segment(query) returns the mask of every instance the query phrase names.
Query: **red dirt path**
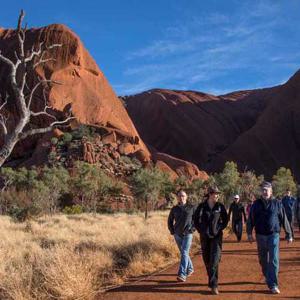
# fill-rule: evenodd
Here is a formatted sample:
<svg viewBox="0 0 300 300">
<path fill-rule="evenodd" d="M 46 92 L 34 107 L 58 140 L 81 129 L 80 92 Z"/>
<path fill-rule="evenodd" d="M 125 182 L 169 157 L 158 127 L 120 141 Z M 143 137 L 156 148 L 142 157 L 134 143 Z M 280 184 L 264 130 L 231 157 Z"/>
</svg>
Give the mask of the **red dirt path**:
<svg viewBox="0 0 300 300">
<path fill-rule="evenodd" d="M 203 263 L 200 255 L 196 255 L 193 259 L 195 272 L 185 283 L 180 283 L 176 282 L 177 264 L 171 267 L 165 271 L 147 278 L 139 282 L 133 282 L 102 295 L 101 299 L 106 300 L 152 300 L 157 299 L 161 300 L 214 299 L 249 299 L 300 299 L 300 235 L 298 234 L 294 243 L 289 245 L 281 239 L 280 264 L 280 272 L 279 279 L 281 295 L 271 295 L 264 283 L 257 257 L 256 247 L 256 243 L 250 244 L 245 241 L 237 243 L 232 235 L 224 241 L 222 256 L 222 260 L 220 265 L 219 296 L 214 296 L 210 295 L 207 285 L 207 278 Z"/>
</svg>

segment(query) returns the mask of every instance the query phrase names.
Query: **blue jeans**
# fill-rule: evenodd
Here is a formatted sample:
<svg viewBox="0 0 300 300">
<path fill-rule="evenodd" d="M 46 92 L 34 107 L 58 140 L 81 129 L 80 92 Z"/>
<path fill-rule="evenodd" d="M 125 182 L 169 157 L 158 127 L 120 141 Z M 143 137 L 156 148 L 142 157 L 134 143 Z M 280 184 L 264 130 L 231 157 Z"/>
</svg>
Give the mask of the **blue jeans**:
<svg viewBox="0 0 300 300">
<path fill-rule="evenodd" d="M 193 271 L 193 266 L 189 253 L 192 242 L 193 235 L 192 234 L 188 234 L 183 236 L 180 236 L 174 233 L 174 237 L 178 247 L 181 254 L 181 258 L 178 272 L 178 276 L 185 278 L 186 278 L 187 275 Z"/>
<path fill-rule="evenodd" d="M 258 252 L 259 261 L 262 269 L 263 274 L 266 280 L 267 285 L 271 289 L 278 286 L 279 259 L 279 244 L 280 238 L 279 233 L 268 235 L 261 235 L 257 234 L 256 236 Z"/>
</svg>

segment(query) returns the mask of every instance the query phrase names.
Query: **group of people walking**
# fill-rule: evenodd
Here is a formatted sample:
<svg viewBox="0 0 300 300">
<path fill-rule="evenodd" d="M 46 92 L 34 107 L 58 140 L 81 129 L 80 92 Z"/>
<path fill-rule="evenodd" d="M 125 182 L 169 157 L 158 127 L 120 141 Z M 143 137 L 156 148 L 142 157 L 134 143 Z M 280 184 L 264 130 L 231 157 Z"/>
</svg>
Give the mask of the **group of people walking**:
<svg viewBox="0 0 300 300">
<path fill-rule="evenodd" d="M 183 190 L 178 191 L 178 204 L 171 209 L 168 219 L 168 227 L 170 232 L 174 237 L 181 254 L 181 258 L 177 278 L 178 281 L 185 282 L 189 276 L 193 275 L 194 269 L 193 264 L 189 254 L 192 243 L 193 233 L 197 230 L 200 235 L 200 243 L 203 261 L 206 268 L 208 279 L 208 286 L 211 290 L 212 294 L 218 295 L 218 272 L 222 249 L 223 235 L 223 230 L 226 228 L 231 216 L 232 224 L 232 230 L 236 236 L 238 242 L 242 241 L 243 225 L 243 220 L 246 225 L 246 229 L 248 240 L 251 244 L 254 240 L 253 235 L 253 228 L 256 234 L 256 239 L 259 261 L 267 285 L 273 295 L 281 293 L 278 286 L 280 230 L 282 226 L 285 232 L 285 237 L 288 243 L 292 243 L 294 236 L 293 228 L 294 216 L 296 215 L 300 225 L 300 198 L 296 199 L 291 196 L 291 191 L 287 190 L 286 195 L 282 200 L 275 199 L 272 194 L 272 184 L 268 182 L 263 182 L 261 186 L 261 195 L 256 200 L 252 200 L 245 209 L 243 204 L 240 201 L 239 195 L 235 195 L 228 212 L 223 204 L 219 201 L 220 190 L 216 187 L 210 187 L 207 194 L 202 202 L 197 207 L 189 203 L 187 193 Z"/>
</svg>

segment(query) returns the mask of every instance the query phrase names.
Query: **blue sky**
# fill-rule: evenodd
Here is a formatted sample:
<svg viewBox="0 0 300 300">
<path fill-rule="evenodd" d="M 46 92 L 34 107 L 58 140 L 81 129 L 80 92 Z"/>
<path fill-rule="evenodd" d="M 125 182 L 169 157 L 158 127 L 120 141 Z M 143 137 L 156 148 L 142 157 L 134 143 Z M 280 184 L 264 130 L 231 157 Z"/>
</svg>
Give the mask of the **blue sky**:
<svg viewBox="0 0 300 300">
<path fill-rule="evenodd" d="M 233 90 L 248 89 L 277 85 L 286 81 L 300 66 L 300 1 L 296 0 L 149 0 L 80 0 L 72 1 L 66 0 L 36 1 L 11 0 L 1 4 L 0 17 L 0 27 L 10 27 L 15 26 L 19 10 L 24 7 L 26 14 L 26 20 L 29 27 L 38 27 L 53 23 L 64 23 L 77 33 L 108 79 L 115 90 L 120 95 L 132 94 L 152 88 L 163 88 L 196 90 L 217 94 L 222 94 Z"/>
</svg>

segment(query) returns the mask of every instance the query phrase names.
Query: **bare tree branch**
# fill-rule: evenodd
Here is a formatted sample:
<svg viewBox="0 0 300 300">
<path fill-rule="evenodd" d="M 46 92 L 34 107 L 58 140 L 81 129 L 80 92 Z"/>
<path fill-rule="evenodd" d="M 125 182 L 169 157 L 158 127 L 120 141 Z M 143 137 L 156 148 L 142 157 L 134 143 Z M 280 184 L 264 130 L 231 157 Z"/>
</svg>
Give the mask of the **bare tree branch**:
<svg viewBox="0 0 300 300">
<path fill-rule="evenodd" d="M 45 63 L 49 61 L 55 61 L 57 60 L 53 58 L 49 58 L 47 59 L 42 59 L 38 61 L 38 62 L 33 65 L 33 68 L 35 68 L 41 64 Z"/>
<path fill-rule="evenodd" d="M 22 9 L 19 16 L 18 20 L 17 31 L 20 32 L 21 30 L 22 23 L 24 18 L 25 14 L 24 10 Z"/>
<path fill-rule="evenodd" d="M 67 123 L 71 120 L 75 119 L 75 117 L 68 117 L 68 118 L 62 121 L 56 121 L 52 123 L 47 127 L 43 128 L 32 129 L 20 134 L 20 135 L 19 139 L 22 140 L 28 137 L 29 136 L 44 133 L 51 131 L 55 126 L 62 125 Z"/>
<path fill-rule="evenodd" d="M 54 48 L 61 47 L 62 47 L 62 44 L 53 44 L 49 46 L 45 49 L 50 50 Z"/>
<path fill-rule="evenodd" d="M 38 82 L 31 91 L 30 95 L 29 96 L 28 105 L 27 103 L 27 108 L 30 110 L 31 103 L 35 92 L 37 91 L 37 89 L 41 84 L 46 83 L 61 84 L 61 83 L 56 81 L 50 80 L 42 80 Z"/>
<path fill-rule="evenodd" d="M 61 44 L 53 44 L 45 48 L 47 49 L 43 50 L 42 51 L 42 47 L 44 43 L 45 42 L 41 42 L 39 45 L 38 50 L 34 51 L 32 48 L 31 53 L 26 59 L 25 57 L 25 63 L 32 61 L 37 55 L 37 57 L 41 56 L 40 60 L 39 60 L 38 64 L 40 64 L 43 59 L 42 56 L 43 58 L 44 53 L 48 50 L 54 49 L 55 48 L 60 47 L 63 45 Z M 53 59 L 54 58 L 50 59 L 53 60 Z"/>
<path fill-rule="evenodd" d="M 45 105 L 45 107 L 43 111 L 36 112 L 30 111 L 31 116 L 40 116 L 42 115 L 47 116 L 56 120 L 58 119 L 53 115 L 49 114 L 47 111 L 47 109 L 53 109 L 53 108 L 47 105 L 47 101 L 45 92 L 45 88 L 43 91 L 44 107 Z"/>
<path fill-rule="evenodd" d="M 25 63 L 32 61 L 35 56 L 38 56 L 42 54 L 42 47 L 44 43 L 45 42 L 41 42 L 39 45 L 38 50 L 35 51 L 33 46 L 32 48 L 31 51 L 31 53 L 28 57 L 24 59 Z"/>
</svg>

